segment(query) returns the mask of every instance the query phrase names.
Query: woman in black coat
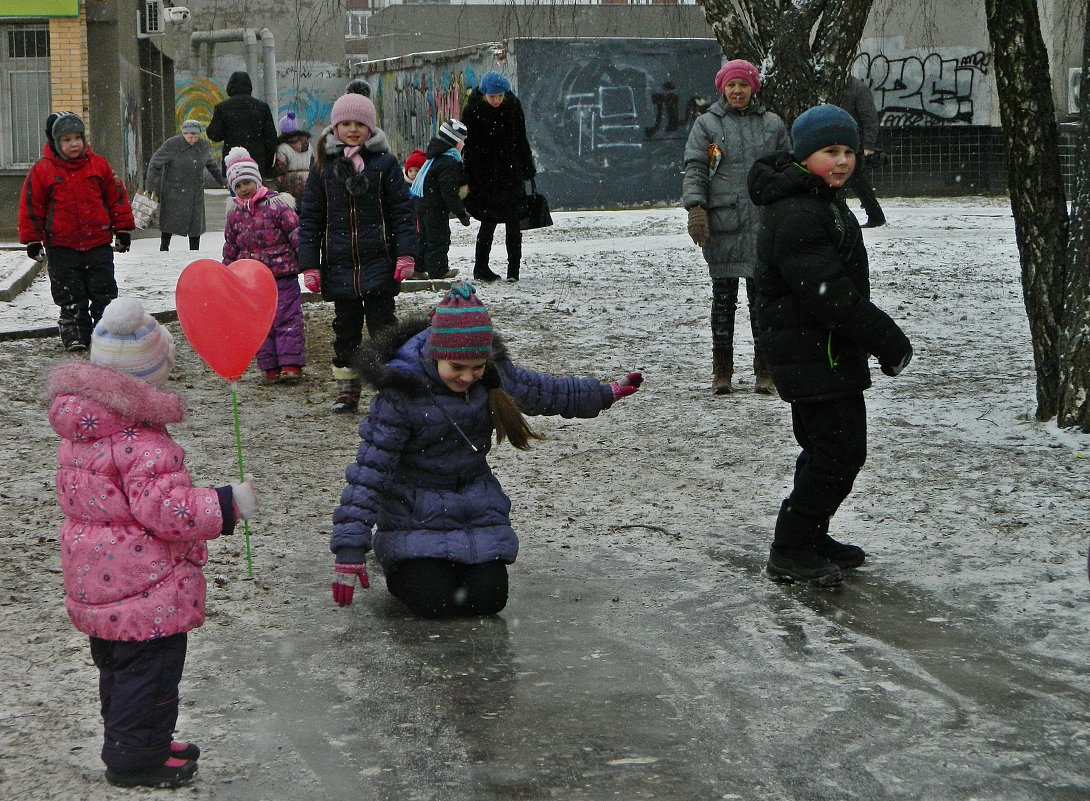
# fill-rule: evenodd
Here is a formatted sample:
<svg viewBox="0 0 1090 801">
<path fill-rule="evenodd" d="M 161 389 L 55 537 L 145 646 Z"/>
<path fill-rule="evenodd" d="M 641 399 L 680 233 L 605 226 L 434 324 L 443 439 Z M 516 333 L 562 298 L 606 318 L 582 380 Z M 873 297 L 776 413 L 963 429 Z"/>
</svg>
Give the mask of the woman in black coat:
<svg viewBox="0 0 1090 801">
<path fill-rule="evenodd" d="M 494 281 L 501 277 L 489 269 L 488 262 L 496 227 L 502 222 L 506 227 L 506 245 L 508 257 L 507 280 L 513 282 L 519 279 L 522 237 L 518 222 L 525 202 L 523 183 L 537 175 L 527 137 L 523 111 L 507 77 L 497 72 L 487 72 L 478 87 L 472 91 L 462 111 L 462 121 L 469 130 L 463 152 L 469 191 L 465 205 L 470 214 L 481 222 L 475 248 L 474 278 L 481 281 Z"/>
</svg>

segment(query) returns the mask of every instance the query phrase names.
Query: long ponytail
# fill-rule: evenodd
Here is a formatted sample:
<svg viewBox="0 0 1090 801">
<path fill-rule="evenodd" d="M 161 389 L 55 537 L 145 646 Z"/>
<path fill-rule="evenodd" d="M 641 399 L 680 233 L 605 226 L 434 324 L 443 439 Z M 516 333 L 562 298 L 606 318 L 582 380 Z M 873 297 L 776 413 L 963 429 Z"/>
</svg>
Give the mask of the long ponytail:
<svg viewBox="0 0 1090 801">
<path fill-rule="evenodd" d="M 503 388 L 498 370 L 493 362 L 489 361 L 486 367 L 482 382 L 488 391 L 488 408 L 496 433 L 497 444 L 501 444 L 506 438 L 518 450 L 530 450 L 530 439 L 542 441 L 546 438 L 531 428 L 515 401 Z"/>
</svg>

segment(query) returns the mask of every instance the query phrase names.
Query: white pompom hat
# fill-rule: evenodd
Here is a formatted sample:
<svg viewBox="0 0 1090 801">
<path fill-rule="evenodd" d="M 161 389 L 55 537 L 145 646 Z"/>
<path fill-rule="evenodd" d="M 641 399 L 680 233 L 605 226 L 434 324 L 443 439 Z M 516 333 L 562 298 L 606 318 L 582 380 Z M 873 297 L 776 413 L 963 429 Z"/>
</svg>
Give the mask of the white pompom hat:
<svg viewBox="0 0 1090 801">
<path fill-rule="evenodd" d="M 175 360 L 175 349 L 172 335 L 144 310 L 140 302 L 132 298 L 119 298 L 110 303 L 105 310 L 92 335 L 90 361 L 98 366 L 120 370 L 157 386 L 164 386 Z"/>
</svg>

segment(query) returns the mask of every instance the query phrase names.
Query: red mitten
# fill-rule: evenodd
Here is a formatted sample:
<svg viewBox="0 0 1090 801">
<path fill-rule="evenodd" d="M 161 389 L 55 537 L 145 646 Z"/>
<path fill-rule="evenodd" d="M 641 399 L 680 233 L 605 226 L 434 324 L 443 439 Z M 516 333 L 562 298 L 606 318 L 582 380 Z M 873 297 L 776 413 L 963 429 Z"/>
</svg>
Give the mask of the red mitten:
<svg viewBox="0 0 1090 801">
<path fill-rule="evenodd" d="M 394 280 L 400 282 L 411 277 L 415 269 L 415 262 L 413 256 L 401 256 L 397 258 L 394 274 Z"/>
<path fill-rule="evenodd" d="M 641 385 L 643 380 L 642 372 L 635 371 L 628 373 L 623 377 L 611 383 L 610 387 L 612 391 L 614 401 L 627 397 L 637 392 Z"/>
<path fill-rule="evenodd" d="M 353 563 L 345 564 L 337 563 L 334 567 L 331 587 L 334 602 L 341 607 L 351 605 L 353 599 L 355 582 L 358 577 L 363 589 L 369 588 L 369 580 L 365 563 Z"/>
<path fill-rule="evenodd" d="M 321 292 L 321 275 L 319 270 L 315 269 L 309 269 L 303 271 L 304 283 L 305 287 L 311 292 L 317 294 Z"/>
</svg>

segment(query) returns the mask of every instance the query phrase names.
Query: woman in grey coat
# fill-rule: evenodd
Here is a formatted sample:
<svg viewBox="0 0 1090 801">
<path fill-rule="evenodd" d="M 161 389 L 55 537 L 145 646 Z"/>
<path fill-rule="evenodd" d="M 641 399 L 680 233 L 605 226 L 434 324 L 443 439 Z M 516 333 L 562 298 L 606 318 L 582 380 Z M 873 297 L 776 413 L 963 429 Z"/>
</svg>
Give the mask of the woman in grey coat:
<svg viewBox="0 0 1090 801">
<path fill-rule="evenodd" d="M 201 137 L 202 125 L 194 120 L 186 120 L 181 127 L 182 133 L 167 139 L 153 155 L 148 166 L 145 189 L 159 197 L 159 228 L 161 232 L 160 251 L 167 251 L 173 234 L 189 237 L 190 250 L 198 250 L 201 236 L 206 229 L 203 174 L 206 169 L 221 187 L 225 182 L 219 164 L 212 156 L 209 142 Z"/>
<path fill-rule="evenodd" d="M 730 394 L 733 371 L 733 340 L 739 281 L 744 276 L 755 355 L 753 366 L 757 393 L 770 394 L 775 390 L 757 343 L 756 323 L 753 308 L 753 279 L 756 257 L 756 239 L 759 215 L 748 194 L 746 181 L 751 166 L 760 157 L 771 151 L 791 149 L 783 121 L 754 98 L 760 87 L 759 71 L 751 63 L 739 59 L 725 63 L 714 79 L 721 96 L 693 125 L 684 152 L 683 206 L 689 211 L 688 230 L 695 244 L 701 247 L 710 271 L 712 286 L 711 333 L 713 353 L 713 391 L 717 394 Z"/>
</svg>

